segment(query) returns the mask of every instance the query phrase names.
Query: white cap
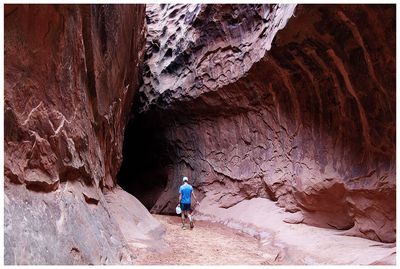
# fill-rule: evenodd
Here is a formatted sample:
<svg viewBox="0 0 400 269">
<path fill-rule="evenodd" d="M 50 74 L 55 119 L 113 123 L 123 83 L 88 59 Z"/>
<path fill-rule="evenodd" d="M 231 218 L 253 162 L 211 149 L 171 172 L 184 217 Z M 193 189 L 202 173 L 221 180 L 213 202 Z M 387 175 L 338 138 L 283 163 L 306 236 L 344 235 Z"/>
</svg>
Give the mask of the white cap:
<svg viewBox="0 0 400 269">
<path fill-rule="evenodd" d="M 186 181 L 188 181 L 188 179 L 185 175 L 183 178 L 184 183 Z"/>
</svg>

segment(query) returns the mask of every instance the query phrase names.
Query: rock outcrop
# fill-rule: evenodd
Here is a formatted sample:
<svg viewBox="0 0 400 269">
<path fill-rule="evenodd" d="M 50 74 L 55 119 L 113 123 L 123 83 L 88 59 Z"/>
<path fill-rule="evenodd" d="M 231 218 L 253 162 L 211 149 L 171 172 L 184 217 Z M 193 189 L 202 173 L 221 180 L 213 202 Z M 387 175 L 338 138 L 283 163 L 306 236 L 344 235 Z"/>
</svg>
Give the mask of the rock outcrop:
<svg viewBox="0 0 400 269">
<path fill-rule="evenodd" d="M 142 110 L 147 110 L 152 106 L 168 108 L 173 100 L 186 101 L 234 82 L 248 71 L 254 62 L 259 61 L 270 48 L 273 38 L 278 31 L 283 28 L 293 12 L 295 5 L 190 5 L 176 4 L 172 5 L 147 5 L 146 10 L 148 29 L 144 73 L 144 84 L 141 88 Z"/>
<path fill-rule="evenodd" d="M 147 38 L 144 83 L 140 93 L 143 104 L 140 117 L 130 128 L 143 130 L 141 143 L 131 147 L 143 151 L 135 168 L 138 178 L 148 178 L 156 169 L 164 177 L 165 187 L 158 191 L 158 199 L 153 197 L 147 206 L 154 212 L 172 213 L 177 201 L 177 191 L 183 175 L 188 175 L 200 197 L 206 196 L 219 207 L 229 208 L 244 200 L 259 197 L 271 199 L 290 212 L 299 212 L 302 223 L 344 230 L 349 234 L 385 242 L 395 242 L 395 5 L 297 5 L 293 18 L 293 6 L 279 5 L 169 5 L 151 6 L 147 8 L 149 34 Z M 144 166 L 151 159 L 152 167 Z M 142 144 L 152 144 L 145 149 Z"/>
<path fill-rule="evenodd" d="M 116 186 L 116 176 L 122 161 L 122 149 L 124 130 L 140 81 L 145 39 L 145 5 L 5 5 L 5 105 L 4 109 L 5 165 L 5 264 L 117 264 L 135 262 L 128 243 L 120 232 L 118 224 L 110 214 L 112 206 L 107 203 L 102 191 Z M 131 209 L 139 215 L 142 207 L 132 205 Z M 149 222 L 144 214 L 142 220 L 131 227 Z"/>
</svg>

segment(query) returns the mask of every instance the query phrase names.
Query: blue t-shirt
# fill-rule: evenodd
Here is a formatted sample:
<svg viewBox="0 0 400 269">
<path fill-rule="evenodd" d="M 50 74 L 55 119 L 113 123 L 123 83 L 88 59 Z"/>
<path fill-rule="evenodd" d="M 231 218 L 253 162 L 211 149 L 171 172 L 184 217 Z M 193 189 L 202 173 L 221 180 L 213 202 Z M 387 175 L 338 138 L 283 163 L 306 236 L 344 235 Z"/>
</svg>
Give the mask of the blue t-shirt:
<svg viewBox="0 0 400 269">
<path fill-rule="evenodd" d="M 190 204 L 191 202 L 191 194 L 193 190 L 193 187 L 191 185 L 187 184 L 184 184 L 180 186 L 179 193 L 182 194 L 181 203 L 186 204 Z"/>
</svg>

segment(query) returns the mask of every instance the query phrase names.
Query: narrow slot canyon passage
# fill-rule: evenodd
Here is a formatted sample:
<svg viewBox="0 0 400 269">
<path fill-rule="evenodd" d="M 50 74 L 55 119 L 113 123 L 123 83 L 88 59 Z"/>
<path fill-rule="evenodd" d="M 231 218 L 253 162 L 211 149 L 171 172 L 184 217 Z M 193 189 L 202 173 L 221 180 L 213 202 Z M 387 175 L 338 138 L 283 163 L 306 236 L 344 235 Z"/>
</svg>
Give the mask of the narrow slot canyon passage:
<svg viewBox="0 0 400 269">
<path fill-rule="evenodd" d="M 396 265 L 396 260 L 396 4 L 310 4 L 154 4 L 22 5 L 6 4 L 5 9 L 4 32 L 4 260 L 7 265 L 320 265 Z M 194 227 L 175 212 L 184 175 L 200 203 L 191 202 Z"/>
</svg>

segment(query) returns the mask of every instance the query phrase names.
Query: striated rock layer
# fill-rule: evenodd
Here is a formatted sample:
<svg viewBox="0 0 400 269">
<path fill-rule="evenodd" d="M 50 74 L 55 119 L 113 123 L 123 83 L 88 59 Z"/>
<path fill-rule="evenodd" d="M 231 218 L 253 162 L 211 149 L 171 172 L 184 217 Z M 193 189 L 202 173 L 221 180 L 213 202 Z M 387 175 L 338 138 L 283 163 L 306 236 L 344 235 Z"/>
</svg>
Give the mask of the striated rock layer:
<svg viewBox="0 0 400 269">
<path fill-rule="evenodd" d="M 129 245 L 120 232 L 118 224 L 110 213 L 113 206 L 107 203 L 102 191 L 115 186 L 115 178 L 122 161 L 122 144 L 125 125 L 140 81 L 145 39 L 145 5 L 5 5 L 5 105 L 4 110 L 5 131 L 5 264 L 104 264 L 129 263 L 133 261 Z M 144 223 L 158 222 L 142 213 L 140 205 L 132 204 L 131 210 L 142 215 Z M 138 222 L 131 224 L 133 228 L 145 224 Z"/>
<path fill-rule="evenodd" d="M 141 96 L 144 103 L 140 119 L 129 127 L 143 130 L 141 145 L 131 145 L 131 149 L 142 149 L 143 153 L 135 169 L 139 179 L 154 178 L 153 170 L 161 171 L 165 188 L 159 189 L 157 198 L 147 196 L 148 206 L 153 212 L 171 213 L 177 202 L 177 190 L 183 175 L 189 176 L 200 197 L 207 196 L 209 202 L 227 209 L 243 200 L 256 197 L 269 198 L 290 212 L 299 212 L 298 222 L 343 230 L 348 234 L 385 242 L 395 242 L 395 5 L 305 5 L 296 7 L 295 15 L 291 18 L 294 7 L 277 5 L 221 5 L 193 6 L 172 5 L 166 6 L 150 6 L 147 10 L 149 34 L 147 44 L 145 78 Z M 153 167 L 140 166 L 152 160 Z M 153 145 L 148 149 L 140 146 L 147 143 Z"/>
</svg>

